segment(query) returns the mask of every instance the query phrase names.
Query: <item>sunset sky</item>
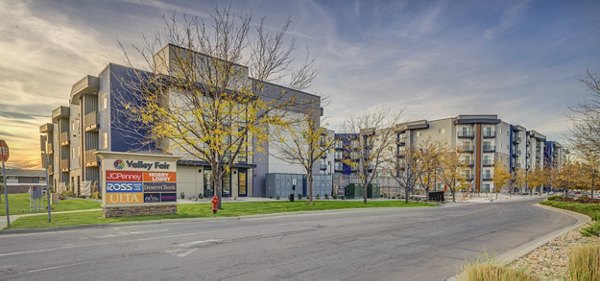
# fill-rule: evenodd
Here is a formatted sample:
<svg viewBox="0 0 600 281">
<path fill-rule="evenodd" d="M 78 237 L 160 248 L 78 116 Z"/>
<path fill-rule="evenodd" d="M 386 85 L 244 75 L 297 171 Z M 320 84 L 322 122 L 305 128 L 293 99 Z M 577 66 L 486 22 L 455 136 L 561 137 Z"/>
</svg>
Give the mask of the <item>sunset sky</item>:
<svg viewBox="0 0 600 281">
<path fill-rule="evenodd" d="M 12 150 L 8 166 L 30 168 L 40 167 L 39 126 L 50 121 L 51 109 L 68 103 L 71 86 L 85 75 L 96 75 L 110 62 L 124 64 L 124 58 L 118 40 L 127 46 L 140 44 L 143 34 L 150 37 L 162 28 L 162 14 L 174 12 L 206 17 L 216 5 L 231 5 L 233 11 L 252 11 L 256 17 L 266 16 L 270 26 L 281 26 L 288 16 L 292 21 L 290 32 L 300 51 L 307 47 L 317 59 L 319 76 L 308 92 L 331 96 L 331 102 L 325 108 L 326 123 L 337 131 L 349 115 L 374 110 L 383 105 L 405 110 L 406 120 L 445 118 L 461 114 L 497 114 L 505 121 L 539 131 L 551 139 L 561 140 L 568 131 L 568 107 L 584 101 L 589 94 L 577 79 L 587 71 L 600 72 L 600 1 L 230 1 L 149 1 L 135 0 L 113 1 L 15 1 L 1 0 L 0 8 L 0 139 L 5 139 Z"/>
</svg>

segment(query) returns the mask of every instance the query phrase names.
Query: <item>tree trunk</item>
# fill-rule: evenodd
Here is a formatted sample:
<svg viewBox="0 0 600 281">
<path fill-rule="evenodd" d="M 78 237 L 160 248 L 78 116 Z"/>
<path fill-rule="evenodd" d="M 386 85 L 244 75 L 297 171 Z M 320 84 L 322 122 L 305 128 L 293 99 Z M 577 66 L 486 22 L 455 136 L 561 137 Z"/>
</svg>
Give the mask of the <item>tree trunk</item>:
<svg viewBox="0 0 600 281">
<path fill-rule="evenodd" d="M 366 204 L 367 204 L 367 200 L 368 196 L 367 197 L 368 189 L 368 185 L 364 185 L 363 188 L 363 203 Z"/>
<path fill-rule="evenodd" d="M 218 167 L 216 167 L 212 170 L 213 172 L 213 196 L 216 195 L 218 199 L 218 202 L 217 207 L 220 211 L 222 208 L 222 177 Z"/>
<path fill-rule="evenodd" d="M 405 190 L 405 203 L 407 203 L 408 205 L 409 201 L 409 190 L 407 187 Z"/>
<path fill-rule="evenodd" d="M 307 176 L 307 185 L 308 183 L 307 190 L 307 203 L 308 205 L 312 205 L 313 203 L 313 184 L 312 169 L 308 171 Z"/>
<path fill-rule="evenodd" d="M 451 190 L 452 196 L 452 197 L 453 202 L 457 202 L 455 200 L 455 192 L 456 194 L 455 190 Z"/>
</svg>

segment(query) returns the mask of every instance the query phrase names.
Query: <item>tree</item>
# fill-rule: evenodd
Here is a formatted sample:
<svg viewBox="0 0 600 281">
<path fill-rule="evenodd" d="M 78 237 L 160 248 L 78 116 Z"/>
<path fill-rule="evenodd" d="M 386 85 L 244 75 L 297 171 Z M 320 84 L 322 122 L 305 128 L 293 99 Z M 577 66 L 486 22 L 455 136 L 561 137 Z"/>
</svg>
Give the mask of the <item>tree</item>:
<svg viewBox="0 0 600 281">
<path fill-rule="evenodd" d="M 559 186 L 564 190 L 564 197 L 566 198 L 568 195 L 568 191 L 577 187 L 577 175 L 579 172 L 579 167 L 578 163 L 568 160 L 563 165 L 561 169 L 558 173 L 556 181 Z"/>
<path fill-rule="evenodd" d="M 135 69 L 131 75 L 135 79 L 120 81 L 129 93 L 117 98 L 120 105 L 119 120 L 126 120 L 117 129 L 139 142 L 140 147 L 151 148 L 155 147 L 165 152 L 184 154 L 210 165 L 213 190 L 220 200 L 222 192 L 222 179 L 240 159 L 248 158 L 253 149 L 258 151 L 268 139 L 268 128 L 274 126 L 288 126 L 285 116 L 289 108 L 303 102 L 295 100 L 290 94 L 291 90 L 307 88 L 316 76 L 313 66 L 314 60 L 307 59 L 294 70 L 294 43 L 286 44 L 286 36 L 290 22 L 289 20 L 279 29 L 266 28 L 263 18 L 256 23 L 251 14 L 236 15 L 228 8 L 217 8 L 209 16 L 209 24 L 196 17 L 183 16 L 181 23 L 177 16 L 165 17 L 165 31 L 145 41 L 145 46 L 133 46 L 145 63 L 144 70 L 137 70 L 124 47 L 122 47 L 129 65 Z M 289 87 L 268 91 L 266 82 L 281 81 L 286 78 Z M 241 65 L 248 64 L 249 69 Z"/>
<path fill-rule="evenodd" d="M 579 80 L 590 92 L 591 98 L 575 107 L 571 108 L 572 114 L 570 115 L 571 123 L 570 136 L 568 137 L 573 146 L 577 150 L 582 150 L 582 152 L 589 153 L 596 156 L 600 156 L 600 73 L 594 73 L 589 70 L 587 70 L 585 75 Z"/>
<path fill-rule="evenodd" d="M 463 189 L 466 185 L 466 179 L 463 173 L 464 163 L 460 160 L 461 149 L 454 151 L 447 151 L 441 155 L 441 171 L 442 169 L 441 177 L 442 181 L 451 193 L 453 202 L 456 202 L 455 197 L 456 191 Z"/>
<path fill-rule="evenodd" d="M 545 182 L 545 178 L 543 169 L 539 168 L 536 168 L 528 174 L 528 183 L 530 195 L 535 188 L 540 188 L 540 193 Z"/>
<path fill-rule="evenodd" d="M 496 199 L 498 198 L 498 194 L 502 188 L 506 186 L 509 182 L 511 178 L 511 174 L 503 163 L 497 159 L 496 160 L 494 166 L 493 175 L 494 191 L 496 194 Z"/>
<path fill-rule="evenodd" d="M 401 155 L 389 154 L 391 158 L 389 161 L 386 161 L 383 170 L 396 181 L 400 188 L 404 192 L 405 198 L 405 202 L 408 203 L 410 195 L 413 192 L 422 170 L 420 161 L 415 148 L 407 147 Z"/>
<path fill-rule="evenodd" d="M 514 176 L 514 182 L 521 191 L 522 192 L 524 191 L 524 187 L 526 182 L 526 173 L 525 169 L 516 169 Z"/>
<path fill-rule="evenodd" d="M 419 157 L 422 168 L 422 173 L 420 174 L 419 181 L 421 185 L 425 190 L 427 195 L 430 190 L 434 185 L 438 177 L 437 173 L 440 168 L 442 155 L 445 153 L 444 144 L 441 142 L 430 139 L 432 138 L 427 138 L 422 143 L 418 145 L 417 157 Z"/>
<path fill-rule="evenodd" d="M 318 119 L 315 118 L 314 114 L 311 113 L 307 114 L 303 114 L 298 123 L 277 131 L 276 135 L 279 139 L 275 143 L 279 153 L 273 153 L 274 156 L 288 162 L 302 165 L 307 175 L 307 204 L 312 205 L 313 199 L 313 168 L 315 163 L 324 156 L 333 148 L 334 140 L 332 137 L 328 137 L 326 129 L 319 126 Z"/>
<path fill-rule="evenodd" d="M 386 161 L 390 161 L 390 154 L 394 154 L 394 146 L 396 143 L 396 134 L 392 126 L 398 123 L 402 114 L 393 112 L 388 108 L 383 108 L 375 112 L 363 114 L 357 117 L 350 117 L 345 123 L 345 128 L 347 132 L 357 135 L 356 146 L 349 149 L 358 155 L 357 159 L 347 159 L 346 163 L 355 169 L 359 183 L 363 191 L 363 200 L 366 205 L 368 194 L 368 188 L 377 176 L 380 169 Z"/>
<path fill-rule="evenodd" d="M 554 188 L 558 174 L 558 168 L 553 165 L 549 166 L 544 168 L 544 172 L 545 184 L 550 187 L 550 191 L 551 190 Z"/>
</svg>

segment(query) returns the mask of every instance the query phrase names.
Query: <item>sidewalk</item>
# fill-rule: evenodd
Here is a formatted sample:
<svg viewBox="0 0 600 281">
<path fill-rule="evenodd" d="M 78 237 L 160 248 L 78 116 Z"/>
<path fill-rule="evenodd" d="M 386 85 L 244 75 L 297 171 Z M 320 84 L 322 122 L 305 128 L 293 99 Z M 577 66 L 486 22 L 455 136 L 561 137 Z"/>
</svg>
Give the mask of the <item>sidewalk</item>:
<svg viewBox="0 0 600 281">
<path fill-rule="evenodd" d="M 464 198 L 462 194 L 460 195 L 456 194 L 456 202 L 452 202 L 452 197 L 445 197 L 448 204 L 473 203 L 491 203 L 496 202 L 515 201 L 535 199 L 544 199 L 548 197 L 546 194 L 536 195 L 523 195 L 511 194 L 513 195 L 505 194 L 499 194 L 496 200 L 496 194 L 491 193 L 487 194 L 481 194 L 478 196 L 475 194 L 468 198 Z"/>
</svg>

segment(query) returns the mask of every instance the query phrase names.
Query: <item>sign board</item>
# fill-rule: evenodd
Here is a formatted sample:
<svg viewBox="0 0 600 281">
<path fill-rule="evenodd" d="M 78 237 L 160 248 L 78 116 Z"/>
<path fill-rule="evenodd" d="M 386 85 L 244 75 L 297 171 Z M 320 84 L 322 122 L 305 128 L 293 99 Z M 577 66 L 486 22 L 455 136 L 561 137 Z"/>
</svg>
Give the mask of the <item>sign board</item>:
<svg viewBox="0 0 600 281">
<path fill-rule="evenodd" d="M 9 148 L 5 141 L 4 140 L 0 140 L 0 162 L 7 162 L 9 157 Z"/>
<path fill-rule="evenodd" d="M 98 155 L 101 160 L 102 174 L 102 191 L 103 205 L 106 214 L 106 208 L 118 207 L 121 208 L 129 207 L 175 205 L 177 200 L 177 166 L 176 162 L 178 157 L 167 155 L 132 153 L 108 152 L 97 152 Z"/>
</svg>

